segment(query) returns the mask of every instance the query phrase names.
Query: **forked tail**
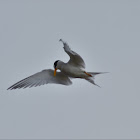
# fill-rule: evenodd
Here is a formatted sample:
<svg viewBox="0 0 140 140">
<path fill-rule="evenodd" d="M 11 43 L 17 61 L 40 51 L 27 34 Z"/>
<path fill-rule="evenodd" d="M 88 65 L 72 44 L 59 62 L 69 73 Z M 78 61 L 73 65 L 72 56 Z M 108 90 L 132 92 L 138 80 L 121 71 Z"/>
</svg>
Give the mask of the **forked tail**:
<svg viewBox="0 0 140 140">
<path fill-rule="evenodd" d="M 92 76 L 93 77 L 90 77 L 86 78 L 87 81 L 101 88 L 101 87 L 94 82 L 94 77 L 99 74 L 104 74 L 109 72 L 86 72 Z"/>
</svg>

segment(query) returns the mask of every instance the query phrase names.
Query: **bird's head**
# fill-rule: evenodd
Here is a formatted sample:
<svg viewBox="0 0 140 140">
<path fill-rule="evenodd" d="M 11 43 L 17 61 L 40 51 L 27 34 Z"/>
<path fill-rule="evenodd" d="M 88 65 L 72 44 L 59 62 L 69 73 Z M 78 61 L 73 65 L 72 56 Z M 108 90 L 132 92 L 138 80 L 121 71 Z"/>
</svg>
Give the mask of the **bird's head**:
<svg viewBox="0 0 140 140">
<path fill-rule="evenodd" d="M 61 70 L 61 69 L 65 63 L 59 60 L 58 60 L 54 62 L 54 76 L 56 76 L 56 73 L 57 69 Z"/>
<path fill-rule="evenodd" d="M 58 60 L 54 62 L 54 76 L 56 76 L 56 73 L 57 69 L 61 70 L 62 65 L 65 63 L 59 60 Z"/>
<path fill-rule="evenodd" d="M 54 76 L 56 76 L 56 72 L 58 68 L 57 69 L 57 64 L 59 60 L 58 60 L 54 62 Z"/>
</svg>

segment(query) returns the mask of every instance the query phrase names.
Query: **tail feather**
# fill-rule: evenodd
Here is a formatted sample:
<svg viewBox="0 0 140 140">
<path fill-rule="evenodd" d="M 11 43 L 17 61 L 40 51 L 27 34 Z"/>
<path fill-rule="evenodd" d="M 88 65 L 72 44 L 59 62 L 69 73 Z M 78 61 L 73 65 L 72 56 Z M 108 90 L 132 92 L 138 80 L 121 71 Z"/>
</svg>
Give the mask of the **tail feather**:
<svg viewBox="0 0 140 140">
<path fill-rule="evenodd" d="M 101 88 L 101 87 L 94 82 L 93 78 L 87 78 L 86 80 L 91 83 Z"/>
<path fill-rule="evenodd" d="M 108 73 L 109 72 L 89 72 L 87 73 L 93 76 L 91 77 L 86 78 L 87 81 L 101 88 L 101 87 L 94 82 L 94 77 L 95 75 Z"/>
<path fill-rule="evenodd" d="M 100 74 L 110 73 L 108 72 L 87 72 L 93 76 Z"/>
</svg>

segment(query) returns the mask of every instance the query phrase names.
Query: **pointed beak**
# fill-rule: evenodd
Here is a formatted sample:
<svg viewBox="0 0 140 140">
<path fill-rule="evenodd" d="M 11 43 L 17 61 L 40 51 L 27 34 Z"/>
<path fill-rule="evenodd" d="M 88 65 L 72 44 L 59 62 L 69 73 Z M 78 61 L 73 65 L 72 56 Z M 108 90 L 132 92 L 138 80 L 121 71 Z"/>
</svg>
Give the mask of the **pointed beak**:
<svg viewBox="0 0 140 140">
<path fill-rule="evenodd" d="M 55 68 L 54 72 L 54 76 L 56 76 L 56 74 L 57 68 Z"/>
</svg>

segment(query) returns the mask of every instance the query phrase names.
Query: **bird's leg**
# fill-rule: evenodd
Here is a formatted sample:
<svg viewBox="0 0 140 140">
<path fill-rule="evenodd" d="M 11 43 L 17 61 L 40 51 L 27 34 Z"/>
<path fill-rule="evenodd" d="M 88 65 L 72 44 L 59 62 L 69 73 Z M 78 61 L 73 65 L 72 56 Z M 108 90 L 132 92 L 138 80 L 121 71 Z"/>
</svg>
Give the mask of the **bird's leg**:
<svg viewBox="0 0 140 140">
<path fill-rule="evenodd" d="M 84 72 L 85 74 L 91 77 L 93 76 L 85 71 Z"/>
</svg>

